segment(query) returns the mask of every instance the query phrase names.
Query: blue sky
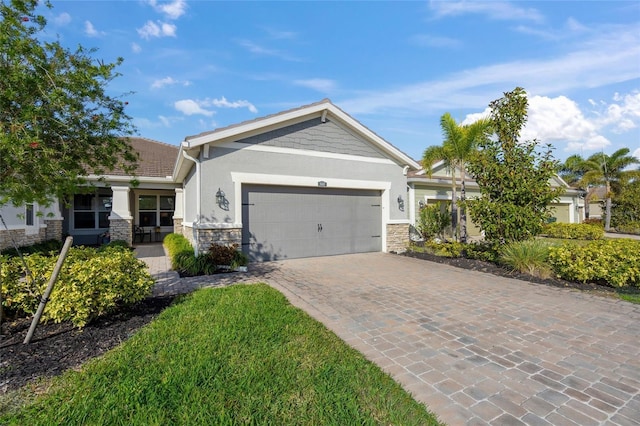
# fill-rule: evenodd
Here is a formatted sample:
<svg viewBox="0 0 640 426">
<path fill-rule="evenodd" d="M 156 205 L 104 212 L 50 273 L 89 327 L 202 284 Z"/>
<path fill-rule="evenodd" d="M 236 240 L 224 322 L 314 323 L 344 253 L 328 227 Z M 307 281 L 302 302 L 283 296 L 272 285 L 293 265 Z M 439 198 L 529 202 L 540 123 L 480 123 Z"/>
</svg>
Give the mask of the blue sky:
<svg viewBox="0 0 640 426">
<path fill-rule="evenodd" d="M 94 56 L 109 62 L 122 55 L 124 63 L 118 70 L 123 74 L 109 86 L 112 94 L 127 94 L 128 110 L 142 136 L 178 145 L 185 137 L 315 102 L 327 97 L 347 113 L 418 161 L 426 147 L 442 143 L 439 119 L 447 111 L 460 122 L 469 122 L 487 110 L 488 103 L 520 85 L 529 93 L 529 122 L 523 136 L 555 145 L 554 155 L 561 160 L 572 154 L 590 155 L 603 149 L 607 154 L 626 146 L 640 158 L 640 1 L 489 1 L 324 2 L 228 1 L 52 1 L 53 9 L 42 12 L 48 18 L 47 37 L 58 37 L 68 48 L 79 44 L 100 49 Z"/>
</svg>

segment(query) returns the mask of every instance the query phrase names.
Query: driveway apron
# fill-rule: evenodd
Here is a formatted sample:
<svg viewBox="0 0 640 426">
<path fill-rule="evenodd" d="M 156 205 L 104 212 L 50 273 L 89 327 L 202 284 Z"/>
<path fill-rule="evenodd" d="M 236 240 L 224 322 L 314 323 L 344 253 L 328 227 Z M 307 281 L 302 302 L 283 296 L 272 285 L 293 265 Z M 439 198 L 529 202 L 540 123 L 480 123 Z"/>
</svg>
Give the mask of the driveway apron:
<svg viewBox="0 0 640 426">
<path fill-rule="evenodd" d="M 290 260 L 270 263 L 262 276 L 255 277 L 282 291 L 293 304 L 305 310 L 386 371 L 445 422 L 451 425 L 601 425 L 640 425 L 640 305 L 571 290 L 539 285 L 391 254 L 363 254 Z"/>
</svg>

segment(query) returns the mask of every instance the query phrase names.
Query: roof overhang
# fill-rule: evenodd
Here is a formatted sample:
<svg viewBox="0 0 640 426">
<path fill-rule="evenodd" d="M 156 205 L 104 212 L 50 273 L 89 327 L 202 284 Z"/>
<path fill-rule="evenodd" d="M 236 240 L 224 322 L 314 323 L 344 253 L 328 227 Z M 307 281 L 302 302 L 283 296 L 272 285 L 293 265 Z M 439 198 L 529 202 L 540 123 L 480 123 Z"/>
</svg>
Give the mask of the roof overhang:
<svg viewBox="0 0 640 426">
<path fill-rule="evenodd" d="M 324 100 L 317 103 L 239 124 L 209 132 L 185 138 L 181 145 L 173 176 L 178 182 L 184 178 L 192 166 L 191 162 L 184 162 L 183 150 L 193 157 L 205 145 L 213 146 L 235 141 L 293 125 L 315 118 L 320 118 L 323 122 L 327 119 L 342 124 L 383 152 L 391 159 L 400 165 L 407 166 L 411 169 L 420 170 L 420 164 L 366 127 L 343 111 L 328 100 Z"/>
</svg>

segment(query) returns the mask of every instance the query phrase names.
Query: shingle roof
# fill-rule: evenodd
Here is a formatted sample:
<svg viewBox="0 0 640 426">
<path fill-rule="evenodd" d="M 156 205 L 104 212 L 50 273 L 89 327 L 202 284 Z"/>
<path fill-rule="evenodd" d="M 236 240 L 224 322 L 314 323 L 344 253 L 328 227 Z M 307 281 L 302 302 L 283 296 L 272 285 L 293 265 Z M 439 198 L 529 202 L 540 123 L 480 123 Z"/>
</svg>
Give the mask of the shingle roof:
<svg viewBox="0 0 640 426">
<path fill-rule="evenodd" d="M 172 145 L 141 137 L 129 137 L 129 141 L 134 150 L 138 152 L 140 156 L 136 175 L 140 177 L 159 177 L 163 178 L 172 175 L 179 150 L 178 146 Z M 115 169 L 107 174 L 117 176 L 126 176 L 127 174 L 122 169 Z"/>
</svg>

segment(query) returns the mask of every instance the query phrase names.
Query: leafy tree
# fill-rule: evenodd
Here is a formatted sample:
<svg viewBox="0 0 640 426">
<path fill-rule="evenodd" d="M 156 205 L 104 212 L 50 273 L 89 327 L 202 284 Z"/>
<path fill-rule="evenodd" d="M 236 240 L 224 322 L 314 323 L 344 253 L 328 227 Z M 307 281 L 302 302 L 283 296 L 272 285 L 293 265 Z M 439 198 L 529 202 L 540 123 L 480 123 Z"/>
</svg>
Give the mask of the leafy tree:
<svg viewBox="0 0 640 426">
<path fill-rule="evenodd" d="M 605 204 L 605 231 L 610 231 L 612 197 L 612 193 L 620 193 L 623 186 L 629 182 L 632 178 L 640 178 L 640 172 L 636 170 L 625 170 L 628 166 L 640 163 L 640 160 L 629 154 L 630 150 L 627 148 L 621 148 L 615 152 L 610 156 L 603 152 L 594 154 L 584 161 L 583 166 L 586 170 L 581 181 L 585 185 L 605 185 L 607 194 Z"/>
<path fill-rule="evenodd" d="M 480 142 L 488 138 L 491 124 L 488 119 L 481 119 L 469 125 L 459 125 L 449 113 L 445 113 L 440 120 L 444 140 L 442 146 L 432 146 L 426 149 L 423 155 L 422 164 L 428 176 L 432 176 L 432 165 L 438 161 L 442 161 L 451 174 L 452 178 L 452 197 L 451 220 L 453 235 L 456 235 L 458 220 L 456 170 L 460 170 L 462 208 L 461 208 L 459 221 L 460 225 L 460 238 L 462 242 L 466 242 L 467 237 L 466 214 L 464 203 L 466 196 L 465 181 L 466 163 Z"/>
<path fill-rule="evenodd" d="M 424 238 L 428 240 L 438 237 L 444 239 L 443 237 L 444 231 L 451 222 L 450 216 L 446 211 L 442 211 L 440 203 L 424 206 L 419 212 L 418 229 Z"/>
<path fill-rule="evenodd" d="M 50 203 L 53 199 L 78 191 L 86 182 L 85 176 L 93 173 L 100 175 L 117 167 L 132 175 L 137 157 L 125 136 L 134 133 L 131 119 L 124 111 L 127 102 L 106 93 L 107 84 L 119 75 L 114 69 L 122 63 L 121 57 L 114 64 L 92 59 L 95 50 L 79 46 L 72 51 L 62 46 L 58 41 L 48 42 L 39 37 L 46 25 L 46 18 L 36 13 L 37 0 L 3 0 L 0 4 L 0 130 L 0 206 L 9 202 L 18 205 L 27 202 Z"/>
<path fill-rule="evenodd" d="M 482 141 L 479 145 L 479 151 L 468 163 L 468 170 L 474 177 L 480 188 L 481 196 L 477 199 L 467 201 L 472 219 L 478 223 L 489 241 L 501 243 L 526 240 L 538 234 L 547 220 L 551 217 L 549 204 L 561 195 L 563 188 L 552 189 L 550 179 L 555 176 L 558 165 L 551 155 L 550 144 L 541 152 L 537 152 L 538 141 L 520 141 L 520 133 L 526 122 L 528 103 L 525 90 L 519 87 L 510 92 L 505 92 L 504 97 L 490 103 L 492 124 L 496 137 Z"/>
<path fill-rule="evenodd" d="M 637 179 L 624 186 L 621 190 L 620 194 L 617 194 L 613 200 L 611 212 L 611 222 L 616 228 L 621 227 L 634 227 L 640 230 L 640 179 Z"/>
<path fill-rule="evenodd" d="M 584 164 L 584 160 L 578 153 L 567 158 L 564 163 L 560 167 L 559 174 L 568 185 L 572 186 L 577 185 L 581 183 L 582 178 L 587 170 L 586 169 Z"/>
</svg>

